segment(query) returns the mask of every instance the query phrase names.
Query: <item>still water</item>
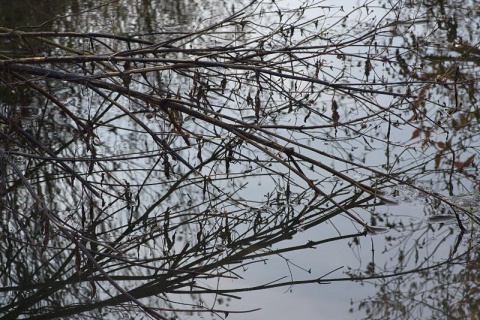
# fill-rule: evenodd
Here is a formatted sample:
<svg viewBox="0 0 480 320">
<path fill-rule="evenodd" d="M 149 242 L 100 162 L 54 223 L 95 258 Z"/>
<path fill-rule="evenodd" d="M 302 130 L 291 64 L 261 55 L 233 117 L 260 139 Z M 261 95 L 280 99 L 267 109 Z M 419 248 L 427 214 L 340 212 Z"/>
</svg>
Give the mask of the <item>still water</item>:
<svg viewBox="0 0 480 320">
<path fill-rule="evenodd" d="M 44 62 L 25 60 L 18 64 L 50 68 L 59 74 L 18 67 L 15 71 L 33 78 L 9 74 L 15 67 L 2 69 L 2 167 L 2 242 L 2 317 L 34 318 L 37 311 L 50 317 L 80 317 L 115 318 L 123 314 L 146 318 L 141 302 L 162 314 L 181 319 L 410 319 L 474 317 L 478 299 L 476 290 L 478 202 L 478 124 L 480 113 L 476 105 L 476 48 L 472 25 L 478 24 L 474 4 L 416 6 L 413 2 L 391 5 L 382 1 L 365 3 L 298 2 L 266 1 L 252 4 L 235 1 L 108 1 L 104 4 L 50 0 L 5 2 L 0 7 L 3 59 L 46 58 Z M 141 301 L 126 304 L 114 281 Z M 10 36 L 12 32 L 59 32 L 54 35 Z M 65 72 L 90 78 L 67 78 Z"/>
</svg>

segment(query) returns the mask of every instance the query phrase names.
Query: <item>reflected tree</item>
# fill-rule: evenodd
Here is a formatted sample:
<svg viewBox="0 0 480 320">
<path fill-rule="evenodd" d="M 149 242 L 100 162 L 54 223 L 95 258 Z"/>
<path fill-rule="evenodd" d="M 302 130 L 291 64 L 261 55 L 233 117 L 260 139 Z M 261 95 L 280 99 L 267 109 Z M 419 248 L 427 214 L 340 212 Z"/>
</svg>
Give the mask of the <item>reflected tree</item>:
<svg viewBox="0 0 480 320">
<path fill-rule="evenodd" d="M 478 268 L 476 250 L 470 239 L 465 244 L 460 233 L 456 240 L 455 246 L 449 259 L 441 263 L 431 266 L 428 258 L 421 262 L 423 266 L 412 272 L 397 272 L 395 277 L 386 277 L 378 275 L 391 273 L 392 271 L 383 270 L 375 274 L 370 273 L 356 272 L 351 276 L 366 279 L 376 279 L 375 283 L 379 289 L 376 295 L 361 301 L 355 306 L 364 311 L 369 319 L 383 319 L 387 318 L 406 319 L 428 318 L 433 319 L 457 319 L 476 318 L 478 314 L 478 291 L 475 286 L 478 276 Z M 430 236 L 443 229 L 442 236 L 444 242 L 451 234 L 451 230 L 447 233 L 443 225 L 434 231 L 432 225 L 422 229 L 423 234 L 418 238 L 423 240 L 417 244 L 420 248 L 429 245 L 427 238 L 422 235 Z M 418 258 L 418 254 L 413 246 L 409 251 L 401 251 L 398 263 L 404 266 L 405 260 Z M 467 245 L 467 251 L 460 253 L 456 251 L 460 245 Z M 438 247 L 431 251 L 431 258 L 437 254 Z M 478 238 L 478 234 L 471 238 Z"/>
<path fill-rule="evenodd" d="M 420 54 L 418 47 L 400 47 L 392 39 L 406 37 L 420 19 L 399 20 L 400 6 L 375 11 L 366 3 L 346 13 L 344 8 L 306 2 L 297 9 L 282 8 L 275 2 L 254 1 L 213 21 L 208 19 L 187 30 L 155 31 L 153 22 L 141 21 L 146 33 L 104 33 L 30 30 L 1 28 L 1 36 L 15 49 L 2 55 L 0 77 L 2 82 L 1 141 L 1 228 L 0 276 L 3 293 L 0 314 L 5 318 L 101 318 L 128 315 L 138 318 L 170 319 L 185 314 L 206 314 L 225 319 L 230 313 L 254 311 L 223 308 L 219 302 L 236 297 L 239 292 L 331 281 L 323 276 L 307 280 L 281 279 L 247 287 L 226 288 L 225 284 L 242 278 L 242 271 L 271 257 L 344 239 L 358 245 L 365 234 L 377 234 L 389 229 L 417 232 L 391 216 L 379 214 L 378 207 L 404 200 L 408 191 L 426 198 L 425 210 L 439 220 L 438 207 L 457 217 L 455 228 L 465 230 L 465 219 L 477 224 L 476 208 L 459 204 L 457 194 L 478 189 L 476 157 L 437 161 L 437 155 L 428 148 L 438 148 L 449 152 L 458 146 L 451 141 L 450 123 L 429 113 L 442 111 L 438 99 L 454 96 L 459 107 L 464 83 L 474 83 L 467 75 L 439 81 L 413 78 L 403 71 L 412 67 L 408 54 Z M 120 0 L 90 9 L 73 10 L 74 14 L 53 19 L 58 26 L 100 11 L 122 13 Z M 304 231 L 328 224 L 338 233 L 290 246 L 287 241 Z M 350 273 L 358 280 L 400 274 L 412 266 L 406 264 L 394 270 L 373 269 L 373 274 Z M 478 152 L 472 135 L 467 150 Z M 433 263 L 412 270 L 428 270 L 438 264 Z M 448 195 L 438 191 L 447 185 Z M 403 77 L 394 82 L 392 73 Z"/>
<path fill-rule="evenodd" d="M 404 11 L 398 11 L 399 20 L 416 15 L 417 23 L 396 29 L 399 41 L 412 50 L 396 50 L 395 59 L 399 67 L 398 80 L 408 78 L 421 85 L 408 86 L 409 90 L 418 94 L 405 118 L 415 128 L 410 138 L 412 146 L 416 145 L 430 160 L 420 164 L 422 173 L 416 176 L 424 187 L 435 189 L 474 216 L 478 216 L 478 129 L 479 111 L 476 105 L 478 62 L 475 58 L 478 52 L 473 33 L 478 26 L 477 7 L 475 2 L 440 1 L 420 4 L 406 3 Z M 468 238 L 461 232 L 474 223 L 468 216 L 456 215 L 456 209 L 413 189 L 398 188 L 395 192 L 398 200 L 411 202 L 415 199 L 423 203 L 426 220 L 411 219 L 395 225 L 402 230 L 409 230 L 410 239 L 402 237 L 395 239 L 385 251 L 395 250 L 398 254 L 391 264 L 369 266 L 351 273 L 352 277 L 378 279 L 375 283 L 379 288 L 378 294 L 362 301 L 356 306 L 367 313 L 369 319 L 383 319 L 387 318 L 404 319 L 424 318 L 439 319 L 461 319 L 478 317 L 478 293 L 475 287 L 476 271 L 475 262 L 477 234 L 474 226 Z M 405 264 L 416 265 L 415 271 L 394 278 L 381 276 L 387 274 L 397 274 L 405 269 Z M 431 260 L 435 257 L 450 257 L 441 264 L 431 268 Z M 426 248 L 430 252 L 424 257 L 420 251 Z M 398 217 L 385 217 L 398 222 Z M 393 268 L 394 263 L 402 267 L 398 269 Z M 448 254 L 441 254 L 443 248 Z M 431 239 L 442 239 L 437 242 Z"/>
</svg>

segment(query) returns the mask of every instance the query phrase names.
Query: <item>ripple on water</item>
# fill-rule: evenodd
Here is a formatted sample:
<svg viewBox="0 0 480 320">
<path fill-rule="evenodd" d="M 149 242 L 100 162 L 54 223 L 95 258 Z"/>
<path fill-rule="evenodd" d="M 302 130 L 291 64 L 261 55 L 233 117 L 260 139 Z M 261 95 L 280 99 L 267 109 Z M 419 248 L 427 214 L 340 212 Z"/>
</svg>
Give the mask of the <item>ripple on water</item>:
<svg viewBox="0 0 480 320">
<path fill-rule="evenodd" d="M 424 221 L 425 220 L 428 223 L 432 224 L 443 223 L 451 223 L 455 221 L 456 217 L 455 215 L 432 215 L 425 217 Z"/>
</svg>

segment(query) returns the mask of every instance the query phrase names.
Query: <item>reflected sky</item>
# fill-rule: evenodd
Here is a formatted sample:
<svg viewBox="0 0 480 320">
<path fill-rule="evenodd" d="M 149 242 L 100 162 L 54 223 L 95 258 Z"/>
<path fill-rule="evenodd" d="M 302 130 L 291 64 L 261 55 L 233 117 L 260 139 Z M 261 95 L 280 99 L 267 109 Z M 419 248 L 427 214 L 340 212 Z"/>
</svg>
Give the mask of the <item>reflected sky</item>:
<svg viewBox="0 0 480 320">
<path fill-rule="evenodd" d="M 435 217 L 452 216 L 455 210 L 430 198 L 439 194 L 449 201 L 457 203 L 458 197 L 447 198 L 454 191 L 469 189 L 470 177 L 461 178 L 461 174 L 469 173 L 471 163 L 462 153 L 463 161 L 452 161 L 451 167 L 457 168 L 460 182 L 448 192 L 441 183 L 433 182 L 436 154 L 453 148 L 439 145 L 448 133 L 444 132 L 432 137 L 426 136 L 430 128 L 405 120 L 406 127 L 394 127 L 386 118 L 379 117 L 364 125 L 359 122 L 331 132 L 318 129 L 319 136 L 311 137 L 310 148 L 301 151 L 303 156 L 315 157 L 319 149 L 346 161 L 340 162 L 326 157 L 321 159 L 347 176 L 384 185 L 385 195 L 399 204 L 389 206 L 381 204 L 352 209 L 354 216 L 363 221 L 387 225 L 392 229 L 388 233 L 342 240 L 320 245 L 316 248 L 271 257 L 266 264 L 258 263 L 247 268 L 241 275 L 245 279 L 233 282 L 224 278 L 219 283 L 227 288 L 247 287 L 270 282 L 282 277 L 296 281 L 314 279 L 327 274 L 328 279 L 348 278 L 346 273 L 392 271 L 398 263 L 407 270 L 419 266 L 431 265 L 445 260 L 453 250 L 458 230 L 457 224 L 428 224 Z M 68 8 L 58 7 L 59 15 L 65 8 L 67 19 L 53 19 L 51 25 L 63 30 L 69 30 L 77 25 L 85 26 L 88 32 L 112 32 L 122 36 L 134 33 L 153 42 L 207 26 L 213 19 L 230 14 L 237 2 L 136 1 L 132 3 L 121 1 L 103 11 L 88 10 L 89 5 L 72 0 Z M 237 310 L 263 308 L 253 314 L 231 314 L 228 319 L 348 319 L 365 317 L 363 312 L 349 313 L 351 299 L 356 302 L 376 293 L 375 286 L 343 281 L 323 285 L 312 284 L 295 286 L 290 292 L 287 287 L 239 294 L 243 299 L 229 301 L 229 306 Z M 139 218 L 133 206 L 147 203 L 156 197 L 155 187 L 140 184 L 152 175 L 160 188 L 169 184 L 161 170 L 147 171 L 154 159 L 132 159 L 101 167 L 106 172 L 115 172 L 115 179 L 128 186 L 121 190 L 114 182 L 94 181 L 97 185 L 112 187 L 107 192 L 123 194 L 120 205 L 113 200 L 108 214 L 127 224 L 129 220 Z M 96 133 L 99 155 L 143 155 L 154 151 L 152 139 L 138 140 L 134 133 L 141 130 L 139 126 L 124 118 L 125 110 L 110 113 Z M 248 179 L 247 187 L 241 188 L 228 182 L 228 176 L 218 185 L 221 192 L 233 186 L 238 188 L 236 203 L 213 203 L 211 211 L 220 216 L 225 208 L 236 214 L 235 205 L 243 204 L 242 210 L 250 214 L 268 198 L 285 193 L 286 185 L 269 176 L 262 176 L 260 166 Z M 366 101 L 364 110 L 363 101 L 335 96 L 335 90 L 325 91 L 326 99 L 320 94 L 312 104 L 319 113 L 311 117 L 301 114 L 307 127 L 322 124 L 325 119 L 314 116 L 330 114 L 333 94 L 342 108 L 342 119 L 355 119 L 374 111 L 378 112 L 377 106 L 389 108 L 402 99 L 385 95 Z M 343 213 L 325 223 L 296 234 L 292 240 L 283 242 L 268 250 L 343 235 L 363 232 L 362 226 Z M 344 55 L 356 55 L 356 47 L 328 54 L 324 76 L 330 80 L 347 74 L 350 82 L 372 79 L 373 75 L 365 75 L 365 65 L 356 66 Z M 177 94 L 185 99 L 202 96 L 199 90 L 191 94 L 188 77 L 178 80 L 181 76 L 169 70 L 150 78 L 140 74 L 137 79 L 148 81 L 164 95 Z M 62 87 L 56 91 L 57 96 L 67 99 L 69 106 L 85 120 L 108 109 L 90 93 L 78 92 L 72 87 Z M 153 213 L 160 215 L 171 209 L 178 217 L 188 216 L 189 210 L 201 212 L 210 203 L 188 204 L 200 191 L 196 189 L 193 193 L 184 192 L 181 196 L 167 200 Z M 377 171 L 401 169 L 409 170 L 422 177 L 410 183 L 428 192 L 425 196 L 416 189 L 401 188 L 396 181 L 384 181 L 381 177 L 373 178 L 369 167 Z M 272 119 L 261 119 L 247 103 L 240 112 L 226 102 L 224 114 L 230 117 L 229 124 L 235 124 L 236 119 L 247 120 L 253 126 L 268 129 Z M 142 103 L 129 105 L 128 100 L 118 99 L 141 117 L 159 137 L 167 130 L 166 115 L 159 112 L 143 114 Z M 86 200 L 52 192 L 51 201 L 60 212 L 78 211 L 89 204 Z M 256 35 L 247 34 L 241 39 L 216 36 L 200 37 L 190 45 L 205 44 L 211 47 L 228 42 L 232 44 L 249 43 Z M 355 3 L 344 3 L 342 8 L 329 9 L 335 3 L 325 2 L 309 13 L 305 19 L 334 10 L 336 20 L 357 7 Z M 328 173 L 311 171 L 316 181 L 329 192 L 342 189 L 342 182 Z M 88 158 L 90 150 L 82 143 L 72 142 L 71 155 L 66 150 L 63 156 Z M 435 124 L 444 108 L 441 103 L 418 113 Z M 177 114 L 169 114 L 169 119 L 184 124 L 184 128 L 207 129 L 198 119 L 190 122 Z M 275 120 L 277 125 L 297 125 L 299 114 L 286 113 Z M 353 29 L 353 23 L 367 23 L 361 17 L 364 11 L 358 9 L 342 28 Z M 69 123 L 62 130 L 61 137 L 71 141 L 78 136 L 73 124 Z M 237 96 L 252 95 L 251 99 L 269 99 L 265 94 L 242 88 L 236 91 Z M 189 162 L 197 164 L 202 162 L 198 154 L 185 147 L 184 155 Z M 236 83 L 227 83 L 213 101 L 222 101 L 223 90 L 234 93 Z M 301 131 L 291 135 L 292 141 L 306 141 L 309 137 Z M 112 38 L 105 41 L 112 50 L 126 50 Z M 271 10 L 284 5 L 293 8 L 300 3 L 277 2 L 268 6 Z M 251 157 L 257 156 L 255 148 L 245 147 L 242 156 Z M 196 240 L 198 230 L 193 228 L 181 235 Z M 277 163 L 269 167 L 284 175 L 289 171 Z M 146 190 L 143 198 L 132 200 L 131 195 L 142 188 Z M 202 167 L 202 174 L 215 173 L 219 166 Z M 242 172 L 244 164 L 231 163 L 231 172 Z M 353 170 L 347 165 L 350 158 L 364 165 Z M 371 85 L 374 89 L 386 75 L 378 73 Z M 344 191 L 338 195 L 338 201 L 348 199 L 353 191 Z M 389 117 L 407 120 L 392 107 Z M 308 185 L 301 181 L 291 189 L 297 193 Z M 180 53 L 179 59 L 200 58 L 190 53 Z M 282 142 L 281 135 L 289 135 L 288 129 L 278 130 L 280 137 L 271 140 Z M 279 206 L 261 214 L 284 213 Z M 301 91 L 291 81 L 293 99 Z M 432 159 L 422 169 L 416 166 L 426 158 Z M 278 50 L 279 43 L 267 43 L 269 50 Z M 293 43 L 301 43 L 303 34 L 297 32 Z M 277 74 L 268 79 L 273 83 L 281 81 L 281 77 Z M 127 214 L 113 215 L 126 204 Z M 89 51 L 94 44 L 85 41 L 82 49 Z M 376 7 L 370 16 L 381 16 L 382 10 Z M 300 203 L 292 212 L 298 213 L 306 203 Z M 367 137 L 363 140 L 351 140 L 360 133 Z M 64 121 L 59 113 L 53 116 L 55 122 Z M 76 168 L 87 170 L 85 163 L 75 164 Z M 219 225 L 199 227 L 214 231 Z M 256 82 L 253 72 L 249 80 L 246 85 Z M 392 137 L 385 148 L 387 131 Z M 412 103 L 421 111 L 422 102 Z M 468 217 L 462 216 L 461 220 L 468 226 Z M 373 44 L 364 44 L 360 49 L 371 48 Z M 70 223 L 82 224 L 72 216 Z M 312 193 L 305 193 L 305 201 L 312 197 Z M 247 227 L 238 226 L 238 233 L 243 232 Z M 220 136 L 230 134 L 225 130 L 220 130 Z M 299 67 L 298 74 L 309 71 Z M 399 36 L 391 45 L 400 44 Z M 312 86 L 312 91 L 321 90 L 319 86 Z M 377 69 L 383 62 L 379 60 L 375 62 Z M 151 227 L 152 233 L 162 229 Z M 69 203 L 75 203 L 75 208 L 68 207 Z M 31 121 L 38 121 L 39 113 Z M 393 31 L 387 31 L 386 40 Z M 167 51 L 161 58 L 170 56 Z M 413 88 L 421 93 L 423 88 Z M 472 210 L 479 210 L 468 203 Z M 51 146 L 60 148 L 56 142 Z M 374 270 L 369 269 L 374 261 Z"/>
</svg>

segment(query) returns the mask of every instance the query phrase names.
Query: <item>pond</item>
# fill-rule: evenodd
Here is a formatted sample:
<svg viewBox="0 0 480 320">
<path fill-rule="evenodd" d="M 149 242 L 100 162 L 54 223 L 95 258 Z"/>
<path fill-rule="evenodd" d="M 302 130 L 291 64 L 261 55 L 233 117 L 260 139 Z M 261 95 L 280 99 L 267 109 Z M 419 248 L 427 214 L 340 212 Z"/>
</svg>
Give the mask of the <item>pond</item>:
<svg viewBox="0 0 480 320">
<path fill-rule="evenodd" d="M 479 8 L 474 2 L 347 2 L 340 5 L 331 1 L 201 1 L 120 0 L 102 1 L 4 1 L 0 7 L 0 169 L 0 302 L 0 319 L 96 318 L 175 319 L 474 319 L 478 312 L 478 235 L 480 192 L 478 159 L 480 147 L 477 73 L 480 52 L 475 35 L 480 23 Z"/>
</svg>

